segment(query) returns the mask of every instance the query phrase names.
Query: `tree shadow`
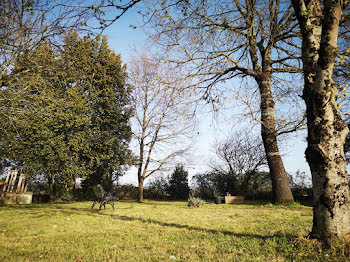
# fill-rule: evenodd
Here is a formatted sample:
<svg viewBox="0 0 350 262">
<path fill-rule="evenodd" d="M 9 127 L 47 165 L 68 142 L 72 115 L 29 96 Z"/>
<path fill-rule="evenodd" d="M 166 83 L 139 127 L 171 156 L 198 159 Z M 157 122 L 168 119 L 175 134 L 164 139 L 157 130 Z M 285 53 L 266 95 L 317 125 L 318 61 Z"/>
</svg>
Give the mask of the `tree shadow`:
<svg viewBox="0 0 350 262">
<path fill-rule="evenodd" d="M 153 200 L 155 201 L 149 200 L 146 202 L 135 202 L 141 205 L 160 206 L 169 206 L 176 207 L 174 206 L 181 207 L 187 207 L 186 203 L 183 201 L 176 201 L 169 200 L 165 201 L 159 201 Z"/>
<path fill-rule="evenodd" d="M 253 238 L 261 240 L 264 240 L 278 238 L 284 239 L 291 240 L 297 237 L 296 235 L 288 234 L 280 234 L 262 235 L 246 233 L 237 233 L 227 230 L 210 229 L 182 224 L 174 223 L 170 222 L 166 222 L 150 219 L 146 219 L 135 217 L 124 216 L 107 214 L 100 213 L 99 215 L 104 215 L 109 216 L 118 220 L 127 221 L 131 222 L 136 221 L 147 224 L 152 224 L 164 227 L 171 227 L 181 229 L 186 229 L 192 231 L 207 233 L 216 235 L 221 234 L 229 236 L 240 237 L 246 237 Z"/>
<path fill-rule="evenodd" d="M 185 229 L 190 231 L 194 231 L 212 234 L 216 235 L 221 234 L 228 236 L 245 238 L 243 237 L 253 238 L 261 240 L 273 239 L 277 238 L 279 239 L 292 240 L 299 236 L 296 235 L 276 233 L 268 235 L 263 235 L 247 233 L 237 233 L 229 230 L 225 230 L 205 228 L 183 224 L 176 223 L 172 222 L 166 222 L 148 218 L 147 219 L 143 218 L 130 216 L 121 215 L 117 215 L 118 209 L 117 207 L 115 212 L 105 209 L 109 212 L 107 214 L 104 209 L 98 210 L 98 208 L 92 210 L 89 204 L 89 208 L 85 207 L 68 207 L 66 208 L 59 205 L 36 204 L 34 205 L 8 205 L 5 207 L 20 210 L 33 210 L 32 215 L 36 214 L 39 216 L 37 217 L 44 216 L 60 214 L 68 216 L 70 215 L 95 216 L 104 216 L 118 220 L 130 222 L 139 222 L 147 224 L 152 224 L 157 225 L 163 227 L 170 227 L 180 229 Z M 33 211 L 40 208 L 44 209 L 44 214 L 39 214 Z M 144 203 L 147 205 L 155 205 L 158 203 Z M 125 207 L 121 209 L 131 209 L 134 207 Z M 28 212 L 25 214 L 29 214 Z"/>
<path fill-rule="evenodd" d="M 30 205 L 24 204 L 0 204 L 0 208 L 11 209 L 33 209 L 46 208 L 47 204 L 28 204 Z"/>
</svg>

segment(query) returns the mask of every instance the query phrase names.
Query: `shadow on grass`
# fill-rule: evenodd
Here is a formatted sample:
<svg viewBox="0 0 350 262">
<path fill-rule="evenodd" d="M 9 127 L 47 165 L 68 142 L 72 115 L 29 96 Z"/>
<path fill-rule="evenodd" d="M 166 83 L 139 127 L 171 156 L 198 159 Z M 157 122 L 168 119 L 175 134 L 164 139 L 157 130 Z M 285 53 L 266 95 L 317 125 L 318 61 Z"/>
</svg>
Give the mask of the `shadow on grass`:
<svg viewBox="0 0 350 262">
<path fill-rule="evenodd" d="M 35 214 L 41 216 L 58 215 L 59 214 L 67 216 L 71 215 L 92 216 L 104 216 L 118 220 L 125 221 L 133 222 L 135 221 L 147 224 L 152 224 L 164 227 L 169 227 L 181 229 L 186 229 L 192 231 L 207 233 L 216 235 L 219 234 L 238 237 L 244 237 L 253 238 L 261 240 L 273 239 L 278 238 L 278 239 L 291 240 L 297 237 L 296 235 L 286 234 L 282 234 L 262 235 L 246 233 L 236 233 L 232 231 L 206 228 L 199 227 L 183 224 L 179 224 L 177 223 L 160 221 L 152 219 L 147 219 L 136 217 L 115 214 L 118 212 L 118 207 L 114 213 L 107 213 L 101 212 L 97 209 L 91 210 L 91 206 L 87 207 L 67 207 L 63 208 L 62 206 L 54 204 L 34 204 L 32 205 L 10 205 L 4 206 L 7 208 L 21 210 L 28 210 L 32 209 L 35 210 L 40 208 L 44 210 L 44 214 L 39 214 L 35 212 L 31 212 L 30 214 Z M 145 204 L 154 205 L 155 203 L 150 202 Z M 133 207 L 121 208 L 124 209 L 128 209 Z M 104 209 L 100 210 L 104 212 Z"/>
<path fill-rule="evenodd" d="M 176 223 L 159 221 L 151 219 L 147 219 L 125 216 L 113 215 L 112 217 L 119 220 L 126 221 L 137 221 L 142 223 L 151 224 L 157 225 L 165 227 L 171 227 L 181 229 L 186 229 L 192 231 L 205 232 L 203 233 L 216 234 L 214 235 L 221 234 L 230 236 L 241 237 L 245 237 L 258 239 L 263 240 L 271 239 L 276 238 L 280 238 L 290 240 L 291 240 L 298 236 L 287 234 L 274 234 L 266 236 L 262 235 L 253 234 L 245 233 L 236 233 L 231 231 L 225 230 L 221 230 L 204 228 Z M 102 215 L 106 215 L 108 214 L 104 214 Z"/>
<path fill-rule="evenodd" d="M 39 208 L 44 209 L 49 205 L 47 204 L 34 204 L 24 205 L 16 204 L 0 204 L 0 208 L 9 209 L 37 209 Z"/>
<path fill-rule="evenodd" d="M 225 230 L 205 228 L 183 224 L 160 221 L 152 219 L 146 219 L 138 217 L 118 215 L 118 210 L 133 209 L 135 206 L 124 207 L 120 208 L 116 207 L 115 213 L 106 207 L 107 214 L 104 209 L 98 210 L 98 208 L 91 210 L 91 205 L 82 207 L 75 207 L 63 206 L 66 204 L 34 204 L 32 205 L 10 205 L 4 206 L 7 208 L 21 210 L 33 210 L 33 212 L 26 212 L 27 214 L 38 215 L 35 217 L 40 217 L 52 215 L 60 215 L 67 216 L 71 215 L 86 216 L 103 216 L 118 220 L 130 222 L 134 222 L 134 221 L 146 224 L 151 224 L 163 227 L 170 227 L 180 229 L 184 229 L 192 231 L 207 233 L 216 235 L 221 234 L 234 237 L 251 238 L 266 241 L 264 240 L 273 239 L 291 241 L 297 237 L 297 235 L 276 233 L 269 235 L 263 235 L 248 233 L 236 233 L 229 230 Z M 174 204 L 174 202 L 168 203 L 151 202 L 141 203 L 147 205 L 159 205 L 184 206 L 180 204 Z M 42 208 L 45 213 L 38 214 L 35 210 Z M 135 203 L 134 201 L 129 203 Z"/>
<path fill-rule="evenodd" d="M 138 203 L 137 201 L 138 204 L 148 206 L 161 206 L 178 207 L 186 207 L 187 209 L 187 201 L 186 203 L 183 201 L 164 201 L 160 202 L 154 201 L 146 201 L 148 202 L 144 202 Z"/>
<path fill-rule="evenodd" d="M 106 214 L 100 212 L 107 211 L 112 211 L 111 205 L 107 205 L 105 210 L 103 207 L 100 211 L 98 205 L 91 209 L 92 205 L 92 201 L 91 204 L 85 206 L 77 207 L 70 207 L 69 204 L 61 204 L 63 203 L 57 204 L 38 204 L 20 205 L 12 204 L 0 205 L 0 210 L 13 210 L 19 215 L 31 215 L 36 218 L 60 215 L 67 216 L 71 215 L 84 216 L 94 216 L 99 215 L 114 216 L 113 213 Z M 119 210 L 131 209 L 135 208 L 133 206 L 123 207 L 116 207 L 116 212 Z"/>
</svg>

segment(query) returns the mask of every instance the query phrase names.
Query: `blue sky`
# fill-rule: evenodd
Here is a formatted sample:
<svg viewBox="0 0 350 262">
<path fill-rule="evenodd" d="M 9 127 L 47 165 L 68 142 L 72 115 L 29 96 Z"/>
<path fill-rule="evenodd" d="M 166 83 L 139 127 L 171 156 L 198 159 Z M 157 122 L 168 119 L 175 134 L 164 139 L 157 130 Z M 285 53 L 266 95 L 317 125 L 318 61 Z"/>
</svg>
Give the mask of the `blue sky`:
<svg viewBox="0 0 350 262">
<path fill-rule="evenodd" d="M 212 147 L 216 140 L 222 138 L 230 132 L 232 126 L 235 125 L 234 120 L 229 122 L 225 121 L 212 121 L 211 114 L 203 113 L 199 118 L 198 132 L 199 130 L 198 140 L 192 151 L 193 159 L 189 162 L 187 166 L 190 176 L 200 172 L 205 172 L 208 168 L 208 161 L 214 156 Z M 142 29 L 140 28 L 133 29 L 130 25 L 137 25 L 141 20 L 141 16 L 137 12 L 137 7 L 123 16 L 111 26 L 103 32 L 108 36 L 110 47 L 122 55 L 122 60 L 127 63 L 128 59 L 131 55 L 133 45 L 143 46 L 147 38 Z M 306 147 L 305 138 L 305 131 L 290 135 L 283 143 L 283 148 L 282 153 L 286 169 L 288 173 L 294 173 L 298 170 L 303 171 L 310 175 L 309 168 L 304 157 L 304 152 Z M 132 167 L 120 181 L 122 183 L 128 183 L 137 184 L 137 176 L 136 169 Z"/>
</svg>

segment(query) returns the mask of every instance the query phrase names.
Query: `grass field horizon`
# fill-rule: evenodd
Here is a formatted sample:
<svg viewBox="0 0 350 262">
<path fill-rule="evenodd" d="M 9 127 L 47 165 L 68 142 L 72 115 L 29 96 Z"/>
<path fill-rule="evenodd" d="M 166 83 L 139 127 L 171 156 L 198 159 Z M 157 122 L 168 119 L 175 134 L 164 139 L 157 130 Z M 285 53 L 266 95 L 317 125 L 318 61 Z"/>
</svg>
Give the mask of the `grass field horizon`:
<svg viewBox="0 0 350 262">
<path fill-rule="evenodd" d="M 269 204 L 216 205 L 210 202 L 200 208 L 189 209 L 186 202 L 146 201 L 142 203 L 123 201 L 117 202 L 115 211 L 109 206 L 104 210 L 91 210 L 91 202 L 80 202 L 63 204 L 0 205 L 0 261 L 349 261 L 350 243 L 336 243 L 325 250 L 318 241 L 306 238 L 312 227 L 312 208 L 297 204 L 286 206 L 276 206 Z"/>
</svg>

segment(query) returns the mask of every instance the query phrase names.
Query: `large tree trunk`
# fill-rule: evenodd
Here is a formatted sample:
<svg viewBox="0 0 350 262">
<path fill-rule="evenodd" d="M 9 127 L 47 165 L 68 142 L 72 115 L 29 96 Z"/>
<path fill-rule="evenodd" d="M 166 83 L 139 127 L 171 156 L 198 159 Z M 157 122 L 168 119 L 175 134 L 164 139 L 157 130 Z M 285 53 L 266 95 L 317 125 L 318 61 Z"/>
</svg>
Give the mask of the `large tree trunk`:
<svg viewBox="0 0 350 262">
<path fill-rule="evenodd" d="M 312 100 L 306 98 L 307 104 L 308 136 L 308 146 L 305 153 L 312 173 L 314 204 L 312 236 L 323 239 L 333 235 L 344 235 L 350 232 L 350 200 L 348 179 L 349 179 L 346 169 L 346 165 L 345 156 L 343 151 L 344 141 L 348 132 L 348 128 L 340 116 L 335 99 L 328 96 L 324 97 L 318 92 L 321 90 L 315 90 L 315 94 Z M 324 84 L 328 76 L 319 76 Z M 332 87 L 323 85 L 322 89 L 329 89 Z"/>
<path fill-rule="evenodd" d="M 143 129 L 142 132 L 142 137 L 139 146 L 139 154 L 140 152 L 138 167 L 138 192 L 137 201 L 141 203 L 142 201 L 143 203 L 143 188 L 144 178 L 145 180 L 143 173 L 143 165 L 144 149 L 144 145 L 145 129 Z M 145 115 L 144 118 L 145 120 Z"/>
<path fill-rule="evenodd" d="M 272 183 L 273 197 L 273 203 L 283 203 L 294 202 L 288 179 L 280 153 L 277 141 L 276 130 L 275 128 L 276 124 L 274 110 L 274 102 L 271 90 L 271 75 L 264 73 L 258 80 L 261 102 L 260 101 L 261 117 L 261 132 L 267 160 L 270 172 L 271 179 Z"/>
<path fill-rule="evenodd" d="M 138 192 L 137 201 L 139 202 L 143 202 L 144 198 L 143 197 L 143 189 L 144 179 L 142 175 L 142 163 L 141 165 L 141 169 L 139 166 L 138 173 Z"/>
<path fill-rule="evenodd" d="M 141 179 L 139 180 L 138 189 L 138 196 L 137 201 L 139 202 L 143 202 L 144 198 L 143 197 L 143 179 Z"/>
<path fill-rule="evenodd" d="M 303 48 L 302 52 L 305 85 L 303 95 L 307 108 L 308 136 L 308 145 L 305 153 L 312 173 L 314 204 L 313 213 L 313 226 L 311 235 L 319 239 L 326 239 L 332 236 L 343 236 L 350 232 L 350 209 L 349 178 L 346 169 L 346 162 L 343 147 L 349 129 L 341 117 L 337 103 L 337 87 L 332 78 L 335 54 L 337 50 L 337 41 L 339 21 L 342 13 L 341 1 L 324 1 L 323 11 L 319 0 L 310 1 L 306 6 L 303 0 L 293 0 L 293 5 L 300 25 L 303 38 Z"/>
</svg>

